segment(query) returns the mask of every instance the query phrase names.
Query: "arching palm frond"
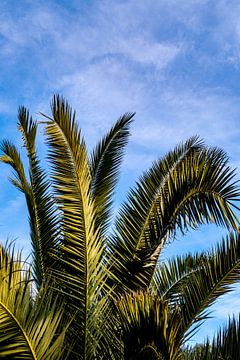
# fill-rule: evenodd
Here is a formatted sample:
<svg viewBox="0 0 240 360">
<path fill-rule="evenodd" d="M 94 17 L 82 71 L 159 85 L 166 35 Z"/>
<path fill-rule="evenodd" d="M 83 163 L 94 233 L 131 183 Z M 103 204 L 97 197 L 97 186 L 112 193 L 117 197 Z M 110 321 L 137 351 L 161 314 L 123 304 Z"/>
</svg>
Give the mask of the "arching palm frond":
<svg viewBox="0 0 240 360">
<path fill-rule="evenodd" d="M 157 295 L 164 299 L 172 306 L 176 306 L 180 308 L 181 316 L 181 324 L 180 331 L 182 334 L 181 342 L 183 342 L 197 330 L 202 321 L 208 317 L 209 313 L 209 307 L 222 295 L 230 291 L 233 284 L 240 280 L 240 234 L 232 234 L 215 247 L 212 251 L 200 253 L 193 256 L 189 255 L 184 256 L 171 260 L 166 264 L 160 265 L 157 269 L 154 278 L 153 289 Z"/>
<path fill-rule="evenodd" d="M 223 151 L 215 148 L 206 149 L 202 147 L 202 143 L 196 138 L 192 138 L 184 144 L 178 147 L 164 158 L 154 164 L 150 170 L 144 174 L 138 183 L 136 189 L 132 190 L 128 197 L 128 202 L 123 205 L 116 222 L 116 232 L 112 239 L 111 247 L 114 259 L 113 271 L 120 282 L 131 288 L 135 288 L 149 285 L 162 247 L 166 241 L 174 238 L 179 230 L 184 233 L 190 228 L 195 228 L 204 223 L 213 223 L 231 228 L 236 228 L 237 219 L 233 211 L 233 200 L 237 199 L 239 192 L 238 186 L 232 182 L 235 172 L 228 165 L 228 159 Z M 125 277 L 126 272 L 130 275 Z"/>
<path fill-rule="evenodd" d="M 119 118 L 115 124 L 106 135 L 102 138 L 94 149 L 91 155 L 92 188 L 92 193 L 94 198 L 96 210 L 96 225 L 101 227 L 101 229 L 105 232 L 111 220 L 111 215 L 113 196 L 119 174 L 119 170 L 122 160 L 125 148 L 127 144 L 130 133 L 129 134 L 129 129 L 134 113 L 127 113 Z"/>
<path fill-rule="evenodd" d="M 49 181 L 40 166 L 35 143 L 37 125 L 23 106 L 19 111 L 19 127 L 29 159 L 29 176 L 27 176 L 19 153 L 14 145 L 7 141 L 3 142 L 1 160 L 13 168 L 12 183 L 25 194 L 28 209 L 33 249 L 33 274 L 37 285 L 31 286 L 31 273 L 20 257 L 0 247 L 0 356 L 29 359 L 113 360 L 150 358 L 170 360 L 180 359 L 183 354 L 182 346 L 208 315 L 208 307 L 220 296 L 229 291 L 240 275 L 240 233 L 232 234 L 212 251 L 178 257 L 158 267 L 158 260 L 162 247 L 177 236 L 206 223 L 211 223 L 238 230 L 238 221 L 234 211 L 240 192 L 234 178 L 235 172 L 228 165 L 228 158 L 221 149 L 207 147 L 196 137 L 191 138 L 158 161 L 142 176 L 119 211 L 112 235 L 108 234 L 112 208 L 112 200 L 125 145 L 129 136 L 129 127 L 134 114 L 127 114 L 120 118 L 95 148 L 89 160 L 84 139 L 78 126 L 75 113 L 62 97 L 54 96 L 51 106 L 52 116 L 45 115 L 45 132 L 48 148 L 48 159 L 50 163 Z"/>
<path fill-rule="evenodd" d="M 52 118 L 48 118 L 46 128 L 47 142 L 49 146 L 49 160 L 51 161 L 53 186 L 61 215 L 62 241 L 60 252 L 55 254 L 58 266 L 54 272 L 58 286 L 63 294 L 69 297 L 70 311 L 75 317 L 73 324 L 79 336 L 76 345 L 79 359 L 90 359 L 96 357 L 98 332 L 103 330 L 96 323 L 99 319 L 101 302 L 97 302 L 104 288 L 107 274 L 101 261 L 103 249 L 102 240 L 95 225 L 95 213 L 94 204 L 91 194 L 91 176 L 85 143 L 82 138 L 75 119 L 75 114 L 64 100 L 57 96 L 52 101 Z"/>
<path fill-rule="evenodd" d="M 154 164 L 152 168 L 140 179 L 136 189 L 131 191 L 128 198 L 128 203 L 124 204 L 117 219 L 116 226 L 117 231 L 112 239 L 112 252 L 116 258 L 114 270 L 122 283 L 133 288 L 149 285 L 162 247 L 166 241 L 174 238 L 178 229 L 184 234 L 189 228 L 195 228 L 204 223 L 210 222 L 230 228 L 236 228 L 237 219 L 232 208 L 235 206 L 232 201 L 238 198 L 239 192 L 238 186 L 231 182 L 235 172 L 227 165 L 228 160 L 224 152 L 218 149 L 203 149 L 195 137 L 189 140 L 186 144 L 176 149 L 173 153 L 169 153 L 165 158 Z M 130 276 L 125 277 L 126 271 Z"/>
<path fill-rule="evenodd" d="M 27 152 L 29 161 L 29 173 L 30 181 L 26 177 L 23 164 L 19 153 L 14 145 L 7 141 L 3 141 L 1 147 L 3 154 L 0 158 L 1 161 L 10 165 L 14 171 L 14 177 L 10 179 L 13 184 L 24 193 L 29 213 L 29 223 L 31 231 L 31 235 L 33 263 L 33 275 L 37 285 L 40 289 L 42 282 L 47 281 L 47 274 L 52 264 L 52 259 L 50 254 L 56 248 L 58 241 L 57 230 L 58 219 L 56 215 L 53 199 L 49 191 L 49 183 L 45 172 L 41 169 L 36 152 L 35 140 L 37 129 L 37 124 L 30 116 L 26 108 L 21 107 L 18 114 L 19 126 Z"/>
<path fill-rule="evenodd" d="M 63 314 L 60 303 L 53 302 L 49 297 L 46 297 L 42 294 L 34 303 L 31 294 L 30 272 L 22 261 L 20 253 L 15 256 L 14 252 L 9 248 L 0 247 L 0 357 L 15 359 L 33 359 L 37 360 L 44 359 L 60 359 L 63 353 L 62 344 L 65 336 L 64 331 L 57 335 L 57 330 Z"/>
<path fill-rule="evenodd" d="M 209 306 L 215 302 L 220 296 L 230 291 L 232 285 L 240 280 L 240 234 L 232 234 L 212 251 L 200 253 L 193 256 L 189 254 L 169 261 L 168 265 L 160 265 L 156 271 L 150 295 L 147 291 L 140 296 L 138 293 L 122 296 L 121 300 L 117 302 L 117 306 L 120 310 L 120 318 L 123 329 L 123 342 L 130 348 L 125 352 L 132 351 L 136 348 L 140 351 L 135 343 L 141 347 L 149 344 L 157 349 L 162 355 L 164 359 L 173 359 L 178 358 L 182 346 L 198 329 L 201 324 L 209 315 Z M 171 322 L 166 318 L 162 329 L 160 329 L 161 317 L 164 313 L 163 309 L 160 315 L 156 309 L 149 311 L 149 298 L 157 303 L 166 304 Z M 175 336 L 162 340 L 162 334 L 168 334 L 171 330 Z M 173 348 L 171 355 L 169 350 L 166 352 L 164 343 Z M 155 322 L 151 319 L 156 315 Z"/>
<path fill-rule="evenodd" d="M 196 347 L 186 349 L 183 353 L 183 360 L 238 360 L 240 357 L 240 315 L 238 318 L 234 317 L 229 319 L 227 326 L 220 328 L 217 333 L 212 340 L 207 339 L 204 344 L 195 346 Z"/>
<path fill-rule="evenodd" d="M 188 281 L 190 275 L 195 272 L 201 268 L 203 262 L 208 261 L 208 257 L 205 251 L 201 253 L 191 254 L 191 253 L 184 255 L 175 257 L 165 262 L 160 262 L 157 266 L 155 270 L 151 285 L 151 287 L 156 294 L 160 297 L 163 297 L 170 300 L 170 298 L 172 303 L 176 297 L 178 298 L 182 288 Z"/>
<path fill-rule="evenodd" d="M 232 233 L 212 250 L 207 255 L 206 259 L 202 261 L 201 265 L 198 270 L 190 273 L 186 283 L 182 287 L 179 302 L 182 312 L 182 330 L 188 338 L 188 331 L 191 325 L 198 326 L 198 322 L 206 319 L 209 313 L 209 306 L 215 302 L 220 296 L 230 291 L 233 284 L 240 280 L 240 235 Z M 190 329 L 190 334 L 194 329 Z"/>
</svg>

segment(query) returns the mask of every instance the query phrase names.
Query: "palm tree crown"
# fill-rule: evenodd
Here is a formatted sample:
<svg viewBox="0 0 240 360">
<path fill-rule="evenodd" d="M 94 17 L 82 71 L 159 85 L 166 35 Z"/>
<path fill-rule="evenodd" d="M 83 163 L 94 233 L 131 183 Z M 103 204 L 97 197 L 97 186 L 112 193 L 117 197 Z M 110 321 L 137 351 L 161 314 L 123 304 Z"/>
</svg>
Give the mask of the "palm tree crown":
<svg viewBox="0 0 240 360">
<path fill-rule="evenodd" d="M 129 136 L 129 130 L 134 114 L 128 113 L 120 118 L 89 155 L 76 119 L 75 113 L 63 98 L 55 96 L 51 104 L 51 116 L 43 115 L 50 168 L 50 177 L 41 167 L 36 147 L 37 122 L 33 120 L 26 108 L 19 107 L 18 124 L 28 156 L 28 175 L 17 149 L 12 143 L 6 140 L 1 143 L 2 155 L 0 159 L 12 167 L 13 175 L 10 180 L 25 196 L 28 210 L 32 251 L 32 264 L 31 269 L 9 245 L 0 247 L 0 357 L 19 359 L 180 359 L 182 355 L 182 346 L 208 315 L 207 308 L 221 295 L 230 290 L 230 286 L 239 279 L 240 267 L 240 246 L 238 232 L 238 221 L 234 211 L 239 195 L 239 187 L 234 179 L 235 171 L 229 166 L 226 154 L 220 148 L 209 148 L 197 137 L 192 137 L 158 160 L 144 173 L 121 206 L 110 233 L 110 226 L 114 195 L 121 162 Z M 190 229 L 195 229 L 206 222 L 227 227 L 233 232 L 216 247 L 207 252 L 178 257 L 163 264 L 158 262 L 160 252 L 165 245 L 176 237 L 177 232 L 185 233 Z"/>
</svg>

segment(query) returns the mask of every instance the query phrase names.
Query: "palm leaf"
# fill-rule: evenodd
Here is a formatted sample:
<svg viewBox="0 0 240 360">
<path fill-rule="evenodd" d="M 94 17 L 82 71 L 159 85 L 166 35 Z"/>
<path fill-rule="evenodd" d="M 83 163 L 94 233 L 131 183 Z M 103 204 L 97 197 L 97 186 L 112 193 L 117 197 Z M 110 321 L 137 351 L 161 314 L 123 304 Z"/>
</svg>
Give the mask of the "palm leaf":
<svg viewBox="0 0 240 360">
<path fill-rule="evenodd" d="M 159 254 L 165 242 L 175 238 L 177 231 L 184 233 L 190 228 L 195 228 L 204 223 L 213 223 L 231 228 L 236 228 L 237 219 L 233 212 L 234 202 L 239 196 L 239 187 L 232 181 L 235 173 L 228 165 L 228 159 L 223 151 L 216 148 L 204 148 L 197 138 L 192 138 L 184 144 L 178 147 L 164 158 L 153 164 L 152 168 L 142 176 L 135 189 L 131 191 L 128 197 L 128 202 L 123 204 L 116 222 L 116 231 L 111 240 L 111 250 L 114 259 L 113 272 L 120 283 L 133 289 L 137 287 L 148 286 L 154 273 Z"/>
<path fill-rule="evenodd" d="M 0 357 L 15 359 L 34 359 L 38 360 L 42 359 L 60 359 L 63 353 L 62 345 L 64 338 L 64 330 L 61 334 L 57 334 L 57 330 L 62 319 L 62 312 L 60 303 L 53 302 L 51 298 L 47 297 L 42 293 L 40 298 L 39 296 L 34 305 L 31 294 L 30 272 L 21 260 L 21 255 L 14 256 L 14 251 L 8 248 L 6 249 L 1 246 L 0 249 Z"/>
<path fill-rule="evenodd" d="M 91 156 L 92 187 L 92 191 L 96 207 L 96 226 L 100 225 L 102 230 L 105 232 L 111 220 L 112 204 L 113 203 L 112 196 L 114 192 L 119 174 L 119 168 L 121 164 L 125 148 L 127 144 L 129 136 L 129 127 L 132 121 L 134 114 L 130 113 L 127 113 L 119 118 L 115 124 L 106 135 L 102 138 L 94 149 Z"/>
<path fill-rule="evenodd" d="M 159 263 L 156 269 L 152 280 L 151 287 L 156 294 L 160 297 L 163 297 L 167 299 L 172 299 L 172 302 L 174 302 L 175 297 L 178 297 L 181 290 L 185 285 L 188 281 L 189 277 L 192 273 L 198 271 L 204 261 L 208 261 L 208 257 L 205 251 L 201 253 L 189 254 L 178 256 L 170 259 L 166 262 Z"/>
<path fill-rule="evenodd" d="M 232 317 L 234 318 L 229 318 L 228 325 L 223 327 L 219 329 L 217 333 L 211 342 L 209 339 L 203 344 L 198 345 L 192 348 L 189 348 L 185 350 L 183 359 L 190 360 L 198 359 L 199 360 L 213 360 L 217 359 L 222 360 L 238 360 L 240 357 L 240 317 Z"/>
<path fill-rule="evenodd" d="M 35 141 L 37 129 L 37 124 L 30 116 L 26 108 L 21 107 L 18 114 L 19 124 L 19 129 L 22 133 L 24 144 L 28 153 L 30 182 L 27 179 L 21 158 L 19 153 L 14 145 L 7 141 L 3 141 L 1 147 L 3 155 L 0 160 L 10 165 L 14 171 L 14 177 L 9 179 L 13 184 L 24 193 L 29 213 L 29 221 L 31 232 L 31 241 L 33 250 L 32 254 L 33 258 L 33 272 L 38 288 L 46 279 L 46 275 L 52 264 L 52 259 L 50 254 L 57 245 L 57 219 L 55 211 L 53 199 L 49 192 L 49 183 L 45 173 L 40 167 L 39 161 L 36 154 L 36 150 Z"/>
<path fill-rule="evenodd" d="M 22 106 L 19 110 L 18 120 L 19 118 L 19 129 L 22 133 L 24 144 L 28 153 L 31 190 L 31 206 L 29 206 L 29 214 L 33 252 L 33 272 L 39 287 L 43 281 L 46 281 L 47 273 L 52 266 L 52 259 L 51 254 L 57 246 L 58 242 L 58 218 L 51 193 L 49 191 L 50 185 L 45 172 L 41 168 L 36 152 L 36 148 L 35 141 L 37 129 L 37 124 L 30 116 L 28 110 Z"/>
<path fill-rule="evenodd" d="M 57 95 L 52 101 L 52 118 L 47 117 L 46 128 L 47 142 L 49 146 L 49 157 L 52 167 L 52 178 L 55 194 L 62 219 L 61 223 L 62 239 L 60 251 L 55 254 L 58 265 L 54 273 L 57 283 L 57 288 L 69 298 L 69 313 L 75 316 L 73 330 L 78 332 L 78 340 L 75 350 L 79 359 L 93 358 L 96 354 L 96 339 L 101 328 L 95 323 L 99 320 L 98 301 L 104 287 L 106 275 L 101 262 L 103 249 L 102 240 L 95 225 L 95 215 L 94 204 L 91 194 L 91 176 L 85 143 L 82 138 L 76 122 L 75 115 L 67 103 Z"/>
<path fill-rule="evenodd" d="M 177 303 L 181 309 L 182 315 L 182 331 L 186 337 L 193 333 L 194 329 L 198 327 L 200 322 L 201 322 L 207 318 L 209 314 L 209 308 L 218 298 L 231 290 L 233 284 L 240 280 L 240 235 L 232 233 L 211 251 L 207 253 L 205 258 L 200 259 L 200 264 L 194 271 L 190 271 L 184 282 L 177 289 L 177 293 L 170 292 L 168 295 L 168 301 Z"/>
</svg>

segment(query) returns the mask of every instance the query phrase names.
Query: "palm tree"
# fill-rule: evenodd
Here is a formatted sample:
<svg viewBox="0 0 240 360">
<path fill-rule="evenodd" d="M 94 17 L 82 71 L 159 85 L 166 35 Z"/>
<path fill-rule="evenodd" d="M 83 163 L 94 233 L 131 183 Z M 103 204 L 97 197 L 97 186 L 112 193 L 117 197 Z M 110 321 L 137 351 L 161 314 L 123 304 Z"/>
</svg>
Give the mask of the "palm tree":
<svg viewBox="0 0 240 360">
<path fill-rule="evenodd" d="M 51 106 L 51 116 L 44 115 L 45 134 L 48 147 L 48 160 L 50 164 L 50 177 L 41 167 L 36 148 L 37 122 L 33 120 L 26 108 L 19 108 L 18 121 L 29 163 L 27 176 L 20 154 L 14 145 L 5 139 L 1 146 L 2 153 L 1 161 L 10 165 L 14 171 L 10 181 L 24 194 L 28 210 L 32 251 L 32 264 L 30 268 L 10 246 L 1 246 L 0 269 L 0 357 L 8 356 L 13 359 L 134 359 L 147 358 L 178 359 L 181 355 L 181 347 L 207 316 L 207 308 L 221 295 L 230 290 L 230 285 L 239 280 L 240 256 L 239 236 L 234 232 L 214 249 L 203 253 L 178 257 L 165 264 L 157 263 L 161 250 L 180 233 L 184 234 L 190 229 L 195 229 L 205 223 L 212 223 L 237 231 L 238 223 L 234 210 L 239 194 L 239 188 L 234 179 L 235 171 L 229 167 L 227 155 L 221 149 L 208 147 L 196 137 L 191 138 L 157 161 L 143 175 L 129 193 L 127 201 L 121 206 L 115 221 L 111 227 L 113 201 L 120 165 L 129 136 L 129 130 L 134 114 L 128 113 L 121 117 L 97 145 L 89 157 L 85 142 L 78 127 L 75 114 L 66 101 L 58 96 L 54 96 Z"/>
</svg>

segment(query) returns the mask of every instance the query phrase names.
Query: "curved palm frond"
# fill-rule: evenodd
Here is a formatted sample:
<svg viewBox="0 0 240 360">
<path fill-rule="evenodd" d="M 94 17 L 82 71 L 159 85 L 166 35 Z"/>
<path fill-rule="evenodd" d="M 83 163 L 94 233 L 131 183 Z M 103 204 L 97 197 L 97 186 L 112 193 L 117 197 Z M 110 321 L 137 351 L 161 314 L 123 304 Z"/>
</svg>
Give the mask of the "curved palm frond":
<svg viewBox="0 0 240 360">
<path fill-rule="evenodd" d="M 103 328 L 95 323 L 100 321 L 99 313 L 101 305 L 98 301 L 104 288 L 107 274 L 101 261 L 103 250 L 102 240 L 99 231 L 95 225 L 96 218 L 94 204 L 91 193 L 91 173 L 84 140 L 82 138 L 75 119 L 75 115 L 67 103 L 57 95 L 52 101 L 52 118 L 48 117 L 46 124 L 46 131 L 47 141 L 50 150 L 48 156 L 52 166 L 52 180 L 55 193 L 62 219 L 61 224 L 62 237 L 60 251 L 55 254 L 58 266 L 54 272 L 58 286 L 63 294 L 69 297 L 70 313 L 75 315 L 74 326 L 77 330 L 79 337 L 76 345 L 79 359 L 94 358 L 96 351 L 98 334 Z"/>
<path fill-rule="evenodd" d="M 200 253 L 192 254 L 191 253 L 181 256 L 177 256 L 172 259 L 170 259 L 166 262 L 159 263 L 156 268 L 154 274 L 151 285 L 150 286 L 153 290 L 158 296 L 163 297 L 167 299 L 172 299 L 171 302 L 174 302 L 174 298 L 179 296 L 182 287 L 184 287 L 190 275 L 195 272 L 201 268 L 203 262 L 208 261 L 208 257 L 205 251 Z"/>
<path fill-rule="evenodd" d="M 196 360 L 194 359 L 202 360 L 213 360 L 217 359 L 222 360 L 238 360 L 240 357 L 240 315 L 237 320 L 237 318 L 233 316 L 233 318 L 229 318 L 228 324 L 225 326 L 219 329 L 217 333 L 212 340 L 207 339 L 204 344 L 199 344 L 191 348 L 186 349 L 183 353 L 184 353 L 183 360 Z"/>
<path fill-rule="evenodd" d="M 62 345 L 66 331 L 57 334 L 59 324 L 62 319 L 63 311 L 61 308 L 60 303 L 54 302 L 50 299 L 42 294 L 34 303 L 31 294 L 32 289 L 30 280 L 31 274 L 26 265 L 22 262 L 20 253 L 15 257 L 14 251 L 9 248 L 4 248 L 0 245 L 0 357 L 15 359 L 33 359 L 37 360 L 44 359 L 60 359 L 63 353 Z"/>
<path fill-rule="evenodd" d="M 112 200 L 125 145 L 129 136 L 129 126 L 134 114 L 125 114 L 96 146 L 89 161 L 85 143 L 77 123 L 75 113 L 62 97 L 54 96 L 51 106 L 52 115 L 45 118 L 48 157 L 51 167 L 49 181 L 40 166 L 35 143 L 37 124 L 30 116 L 26 108 L 19 108 L 19 126 L 28 155 L 30 177 L 26 176 L 21 158 L 15 146 L 7 141 L 3 142 L 1 160 L 12 167 L 14 175 L 10 181 L 25 194 L 29 214 L 34 257 L 33 272 L 37 282 L 37 289 L 31 285 L 31 273 L 27 266 L 22 264 L 19 256 L 0 248 L 0 355 L 18 359 L 60 359 L 82 360 L 108 359 L 112 360 L 154 358 L 181 359 L 181 347 L 208 315 L 208 307 L 220 296 L 229 291 L 240 275 L 240 234 L 232 234 L 212 251 L 179 257 L 157 267 L 157 263 L 162 247 L 178 235 L 205 223 L 212 223 L 236 230 L 238 221 L 234 212 L 235 202 L 240 194 L 239 187 L 234 180 L 235 171 L 228 166 L 228 158 L 222 150 L 215 148 L 208 148 L 196 137 L 191 138 L 158 161 L 141 177 L 135 188 L 131 190 L 117 217 L 113 234 L 108 240 L 107 229 L 111 218 Z"/>
<path fill-rule="evenodd" d="M 167 240 L 174 239 L 177 231 L 184 233 L 190 228 L 195 228 L 204 223 L 211 223 L 237 229 L 237 218 L 232 210 L 236 205 L 232 202 L 238 199 L 239 193 L 239 187 L 232 181 L 235 173 L 228 165 L 228 159 L 222 150 L 215 148 L 204 148 L 197 138 L 193 138 L 184 144 L 178 147 L 164 158 L 154 164 L 152 168 L 144 174 L 138 183 L 136 189 L 131 191 L 128 197 L 128 202 L 123 205 L 116 222 L 116 233 L 111 239 L 111 249 L 115 262 L 113 266 L 113 271 L 121 283 L 132 289 L 149 285 L 154 272 L 160 251 Z M 127 272 L 129 276 L 125 277 Z"/>
<path fill-rule="evenodd" d="M 33 249 L 33 272 L 39 286 L 45 281 L 47 281 L 47 273 L 52 266 L 53 260 L 51 254 L 54 251 L 58 244 L 58 234 L 59 230 L 58 223 L 59 219 L 56 210 L 52 196 L 49 191 L 50 184 L 48 180 L 45 172 L 41 169 L 39 160 L 36 153 L 36 148 L 35 141 L 37 129 L 37 123 L 30 116 L 28 111 L 25 107 L 20 107 L 18 116 L 19 122 L 19 129 L 22 133 L 24 144 L 28 153 L 31 193 L 31 204 L 29 207 L 29 214 L 31 233 L 31 237 Z"/>
<path fill-rule="evenodd" d="M 239 233 L 234 234 L 232 233 L 211 251 L 197 255 L 191 259 L 188 256 L 179 263 L 177 260 L 170 262 L 171 271 L 167 270 L 167 273 L 171 272 L 171 280 L 168 284 L 169 288 L 167 290 L 165 273 L 162 277 L 158 273 L 155 279 L 155 286 L 160 292 L 161 296 L 171 304 L 177 306 L 181 309 L 181 330 L 183 336 L 182 342 L 191 336 L 199 326 L 203 320 L 207 318 L 209 314 L 209 307 L 222 295 L 230 291 L 233 284 L 240 280 L 240 237 Z M 184 268 L 184 260 L 186 261 L 186 268 Z M 192 262 L 193 267 L 187 265 Z M 162 284 L 164 291 L 161 290 Z M 166 269 L 162 268 L 164 273 Z"/>
<path fill-rule="evenodd" d="M 53 252 L 58 243 L 57 228 L 58 219 L 56 214 L 53 200 L 49 192 L 49 183 L 45 173 L 41 168 L 36 153 L 35 141 L 37 129 L 37 123 L 31 118 L 27 109 L 20 106 L 18 115 L 19 123 L 19 129 L 22 133 L 24 144 L 27 151 L 29 162 L 29 168 L 30 182 L 26 177 L 23 164 L 20 155 L 15 146 L 8 141 L 3 141 L 1 145 L 1 150 L 3 154 L 0 158 L 1 161 L 10 165 L 14 171 L 14 177 L 9 179 L 17 188 L 23 192 L 25 196 L 29 214 L 29 223 L 31 231 L 31 239 L 33 251 L 32 253 L 33 259 L 33 273 L 37 286 L 40 287 L 43 282 L 47 280 L 47 274 L 52 264 L 52 259 L 49 253 Z"/>
<path fill-rule="evenodd" d="M 13 177 L 9 177 L 10 182 L 26 195 L 27 204 L 30 204 L 31 193 L 30 189 L 30 185 L 26 177 L 24 167 L 21 158 L 20 154 L 14 144 L 7 140 L 3 140 L 1 143 L 1 147 L 0 148 L 3 155 L 0 156 L 0 161 L 11 166 L 13 170 Z"/>
<path fill-rule="evenodd" d="M 120 118 L 110 130 L 99 142 L 92 152 L 90 166 L 91 164 L 92 182 L 92 193 L 94 198 L 96 209 L 96 226 L 100 226 L 104 233 L 105 232 L 111 220 L 111 212 L 113 200 L 112 199 L 118 178 L 119 174 L 119 168 L 121 164 L 125 148 L 127 144 L 130 133 L 129 132 L 129 127 L 135 114 L 133 113 L 127 113 Z"/>
</svg>

